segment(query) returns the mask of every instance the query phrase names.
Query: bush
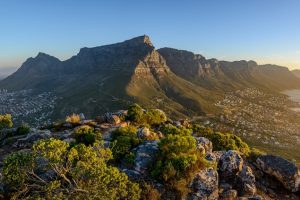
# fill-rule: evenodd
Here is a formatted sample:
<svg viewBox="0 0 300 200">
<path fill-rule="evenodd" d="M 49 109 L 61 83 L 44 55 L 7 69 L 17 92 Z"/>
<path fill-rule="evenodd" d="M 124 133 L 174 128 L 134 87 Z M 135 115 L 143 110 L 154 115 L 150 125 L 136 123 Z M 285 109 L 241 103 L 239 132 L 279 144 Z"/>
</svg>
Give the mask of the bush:
<svg viewBox="0 0 300 200">
<path fill-rule="evenodd" d="M 208 161 L 205 161 L 204 156 L 197 149 L 196 145 L 196 141 L 193 136 L 175 135 L 169 134 L 159 142 L 159 153 L 158 158 L 151 173 L 152 176 L 161 181 L 164 182 L 165 187 L 167 187 L 171 191 L 175 191 L 171 194 L 177 199 L 184 199 L 188 193 L 187 185 L 188 185 L 194 176 L 196 172 L 203 168 L 208 166 Z"/>
<path fill-rule="evenodd" d="M 188 136 L 192 134 L 192 130 L 191 129 L 187 129 L 183 127 L 178 128 L 175 126 L 171 124 L 166 124 L 162 126 L 161 125 L 160 130 L 161 132 L 166 135 L 177 135 Z"/>
<path fill-rule="evenodd" d="M 34 166 L 34 161 L 32 153 L 24 152 L 14 152 L 16 153 L 11 153 L 4 161 L 3 173 L 4 177 L 4 182 L 14 189 L 16 189 L 24 184 L 26 180 L 26 173 L 32 170 Z"/>
<path fill-rule="evenodd" d="M 198 137 L 202 137 L 209 134 L 213 134 L 213 130 L 211 128 L 203 126 L 198 124 L 194 124 L 192 128 L 193 130 L 193 134 Z"/>
<path fill-rule="evenodd" d="M 83 125 L 79 127 L 78 127 L 74 130 L 75 138 L 78 144 L 79 143 L 84 143 L 86 145 L 92 145 L 96 140 L 100 140 L 101 138 L 101 133 L 97 131 L 93 130 L 95 129 L 87 125 Z"/>
<path fill-rule="evenodd" d="M 214 150 L 218 151 L 225 150 L 236 150 L 248 156 L 250 152 L 250 148 L 249 147 L 246 143 L 241 140 L 241 138 L 233 134 L 229 133 L 224 133 L 216 132 L 214 133 L 206 134 L 205 137 L 206 137 L 212 142 Z"/>
<path fill-rule="evenodd" d="M 24 124 L 23 124 L 17 128 L 17 134 L 20 135 L 24 135 L 29 133 L 30 131 L 30 127 L 28 125 Z"/>
<path fill-rule="evenodd" d="M 150 110 L 145 113 L 144 114 L 143 118 L 146 123 L 150 125 L 158 125 L 165 122 L 166 120 L 167 122 L 167 118 L 164 112 L 158 109 L 152 109 Z"/>
<path fill-rule="evenodd" d="M 198 158 L 196 148 L 196 140 L 191 136 L 172 135 L 168 135 L 168 136 L 164 138 L 159 142 L 159 146 L 160 152 L 159 158 L 153 171 L 152 170 L 152 175 L 161 179 L 166 182 L 171 179 L 182 178 L 187 170 L 191 165 L 195 164 Z"/>
<path fill-rule="evenodd" d="M 143 120 L 143 112 L 144 114 L 142 107 L 137 104 L 133 104 L 129 106 L 128 109 L 127 115 L 127 119 L 134 122 L 139 123 Z"/>
<path fill-rule="evenodd" d="M 137 136 L 137 130 L 136 128 L 132 126 L 127 126 L 129 127 L 122 127 L 115 130 L 112 134 L 112 142 L 110 146 L 110 147 L 112 150 L 114 159 L 117 161 L 118 161 L 124 156 L 126 156 L 126 154 L 130 153 L 130 150 L 139 145 L 141 141 Z"/>
<path fill-rule="evenodd" d="M 72 124 L 79 124 L 80 122 L 80 115 L 76 114 L 71 114 L 73 115 L 67 116 L 65 121 Z"/>
<path fill-rule="evenodd" d="M 12 117 L 10 114 L 3 114 L 5 115 L 0 115 L 0 130 L 4 128 L 11 128 L 13 126 Z"/>
<path fill-rule="evenodd" d="M 11 154 L 5 161 L 4 172 L 4 178 L 10 183 L 14 184 L 13 187 L 9 185 L 8 191 L 11 191 L 8 198 L 17 199 L 93 199 L 96 197 L 101 197 L 101 199 L 131 199 L 136 200 L 140 198 L 140 192 L 139 185 L 130 181 L 125 173 L 120 172 L 117 168 L 107 165 L 107 163 L 112 157 L 111 151 L 104 148 L 102 143 L 97 142 L 92 146 L 87 146 L 80 144 L 74 147 L 70 148 L 69 144 L 63 141 L 51 138 L 46 140 L 39 140 L 33 147 L 33 153 L 28 156 L 25 154 Z M 47 170 L 52 170 L 55 174 L 55 178 L 51 180 L 49 179 L 42 179 L 37 172 L 37 167 L 43 167 Z M 48 164 L 39 166 L 31 165 L 32 161 L 37 158 L 41 158 L 47 160 Z M 11 178 L 16 176 L 17 173 L 17 178 Z"/>
</svg>

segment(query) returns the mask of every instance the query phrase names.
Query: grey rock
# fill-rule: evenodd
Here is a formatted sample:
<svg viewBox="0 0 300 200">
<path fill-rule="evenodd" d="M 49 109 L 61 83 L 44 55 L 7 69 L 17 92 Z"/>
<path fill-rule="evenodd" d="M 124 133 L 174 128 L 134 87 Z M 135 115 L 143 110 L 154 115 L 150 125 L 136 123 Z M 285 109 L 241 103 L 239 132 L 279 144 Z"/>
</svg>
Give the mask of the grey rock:
<svg viewBox="0 0 300 200">
<path fill-rule="evenodd" d="M 250 167 L 244 165 L 242 169 L 237 175 L 237 186 L 239 189 L 240 194 L 245 195 L 253 196 L 256 192 L 257 191 L 255 181 L 255 177 Z"/>
<path fill-rule="evenodd" d="M 288 161 L 280 157 L 271 155 L 263 155 L 259 157 L 256 159 L 257 167 L 265 173 L 272 176 L 282 183 L 284 187 L 292 192 L 297 192 L 299 191 L 300 183 L 300 173 L 298 168 L 295 164 Z"/>
<path fill-rule="evenodd" d="M 14 147 L 21 148 L 29 148 L 37 141 L 41 139 L 47 139 L 51 137 L 51 132 L 48 130 L 42 130 L 32 129 L 31 132 L 24 137 L 17 140 L 13 145 Z"/>
<path fill-rule="evenodd" d="M 219 197 L 218 187 L 219 179 L 217 171 L 211 168 L 207 169 L 204 169 L 198 172 L 193 179 L 189 186 L 192 192 L 188 195 L 188 200 L 200 199 L 213 200 L 217 200 Z"/>
<path fill-rule="evenodd" d="M 234 180 L 238 172 L 240 172 L 242 169 L 244 161 L 238 152 L 233 150 L 229 150 L 221 156 L 218 164 L 218 168 L 220 173 L 220 175 L 222 178 L 223 179 L 230 182 Z"/>
<path fill-rule="evenodd" d="M 155 160 L 157 156 L 158 150 L 159 152 L 158 145 L 158 141 L 146 141 L 146 142 L 140 145 L 133 150 L 135 153 L 135 161 L 134 170 L 138 172 L 143 175 L 147 173 L 149 167 Z"/>
<path fill-rule="evenodd" d="M 212 142 L 208 139 L 204 137 L 195 137 L 195 138 L 197 142 L 197 149 L 204 153 L 204 154 L 211 153 L 212 153 L 213 147 Z"/>
</svg>

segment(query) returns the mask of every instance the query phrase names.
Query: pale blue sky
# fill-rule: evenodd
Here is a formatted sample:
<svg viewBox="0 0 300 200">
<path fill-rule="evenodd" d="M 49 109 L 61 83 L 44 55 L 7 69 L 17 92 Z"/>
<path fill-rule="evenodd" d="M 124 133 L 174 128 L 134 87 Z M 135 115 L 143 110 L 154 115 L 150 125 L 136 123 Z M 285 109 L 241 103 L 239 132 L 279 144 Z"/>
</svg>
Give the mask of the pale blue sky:
<svg viewBox="0 0 300 200">
<path fill-rule="evenodd" d="M 168 46 L 180 49 L 184 49 L 199 53 L 209 58 L 213 57 L 223 60 L 255 60 L 261 63 L 272 63 L 287 66 L 291 68 L 300 68 L 300 0 L 294 0 L 180 0 L 110 0 L 104 1 L 96 0 L 0 0 L 0 67 L 9 66 L 19 66 L 29 57 L 34 57 L 39 52 L 44 52 L 64 60 L 77 53 L 81 47 L 90 47 L 119 42 L 137 36 L 145 34 L 149 35 L 152 41 L 157 48 Z"/>
</svg>

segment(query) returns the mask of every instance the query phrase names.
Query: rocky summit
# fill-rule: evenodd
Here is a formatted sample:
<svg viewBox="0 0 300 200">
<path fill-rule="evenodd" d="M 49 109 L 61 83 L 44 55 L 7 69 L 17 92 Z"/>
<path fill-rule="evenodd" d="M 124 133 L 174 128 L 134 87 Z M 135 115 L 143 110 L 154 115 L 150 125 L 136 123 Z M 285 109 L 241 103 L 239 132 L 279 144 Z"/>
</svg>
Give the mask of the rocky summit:
<svg viewBox="0 0 300 200">
<path fill-rule="evenodd" d="M 88 119 L 82 114 L 68 116 L 64 122 L 57 123 L 38 129 L 23 126 L 16 128 L 1 128 L 1 141 L 0 167 L 2 180 L 0 185 L 1 199 L 47 198 L 52 199 L 58 196 L 63 199 L 73 199 L 75 196 L 94 199 L 91 195 L 100 195 L 104 197 L 109 194 L 112 199 L 151 199 L 224 200 L 246 199 L 250 200 L 275 199 L 300 199 L 299 192 L 299 169 L 295 164 L 280 157 L 259 152 L 250 147 L 237 137 L 229 137 L 228 133 L 220 133 L 206 127 L 202 124 L 189 121 L 178 121 L 170 119 L 162 110 L 154 109 L 143 109 L 138 105 L 134 104 L 125 110 L 98 115 L 95 119 Z M 108 167 L 106 175 L 100 173 Z M 99 177 L 92 174 L 102 174 Z"/>
</svg>

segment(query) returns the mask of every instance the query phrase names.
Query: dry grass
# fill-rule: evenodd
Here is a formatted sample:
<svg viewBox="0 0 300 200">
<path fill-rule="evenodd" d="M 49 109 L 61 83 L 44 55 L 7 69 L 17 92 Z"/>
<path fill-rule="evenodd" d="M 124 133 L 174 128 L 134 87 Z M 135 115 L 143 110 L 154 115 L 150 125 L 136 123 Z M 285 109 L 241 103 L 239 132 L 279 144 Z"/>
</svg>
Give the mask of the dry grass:
<svg viewBox="0 0 300 200">
<path fill-rule="evenodd" d="M 65 121 L 72 124 L 79 124 L 80 120 L 80 116 L 77 114 L 73 114 L 69 116 L 67 116 Z"/>
</svg>

